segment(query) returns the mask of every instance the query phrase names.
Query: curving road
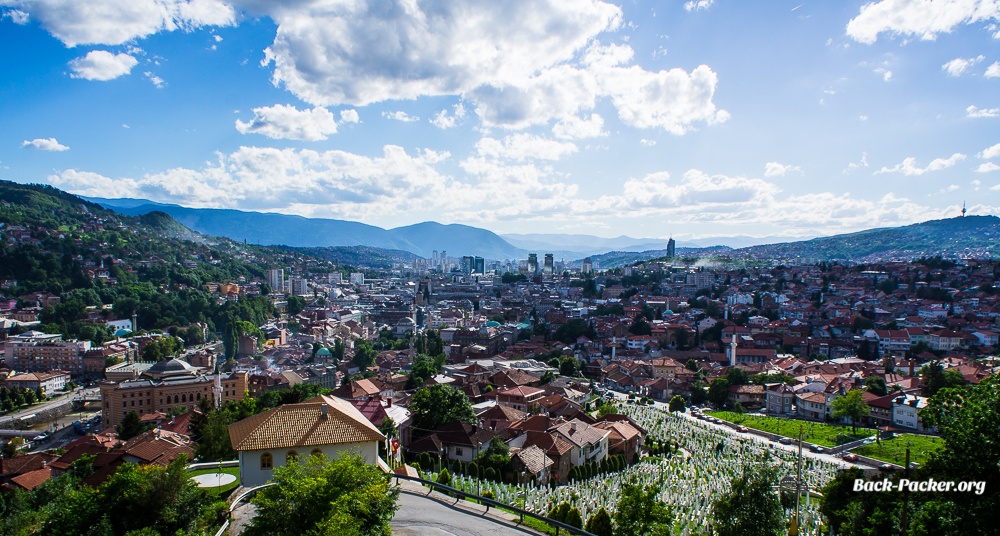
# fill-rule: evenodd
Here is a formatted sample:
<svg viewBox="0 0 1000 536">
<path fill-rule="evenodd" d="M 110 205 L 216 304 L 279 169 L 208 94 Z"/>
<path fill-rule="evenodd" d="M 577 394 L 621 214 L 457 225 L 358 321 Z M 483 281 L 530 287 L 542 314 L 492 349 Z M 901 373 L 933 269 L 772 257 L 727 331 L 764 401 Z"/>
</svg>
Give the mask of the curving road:
<svg viewBox="0 0 1000 536">
<path fill-rule="evenodd" d="M 419 535 L 442 536 L 474 536 L 514 534 L 538 535 L 534 531 L 518 526 L 516 517 L 491 509 L 488 513 L 483 506 L 461 501 L 433 492 L 428 496 L 427 489 L 420 486 L 412 486 L 410 482 L 403 482 L 399 503 L 399 509 L 391 523 L 393 536 L 414 536 Z"/>
</svg>

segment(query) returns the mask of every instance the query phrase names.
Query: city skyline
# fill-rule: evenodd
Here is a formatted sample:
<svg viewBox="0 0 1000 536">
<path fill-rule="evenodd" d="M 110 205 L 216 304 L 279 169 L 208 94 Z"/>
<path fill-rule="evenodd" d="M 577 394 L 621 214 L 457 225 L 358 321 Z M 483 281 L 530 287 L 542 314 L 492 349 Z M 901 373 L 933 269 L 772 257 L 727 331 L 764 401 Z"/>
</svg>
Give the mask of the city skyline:
<svg viewBox="0 0 1000 536">
<path fill-rule="evenodd" d="M 466 224 L 503 233 L 563 233 L 683 239 L 739 235 L 802 238 L 958 216 L 966 204 L 970 215 L 1000 213 L 1000 91 L 1000 7 L 988 2 L 772 2 L 765 5 L 711 0 L 668 2 L 532 2 L 526 10 L 514 2 L 155 1 L 0 0 L 0 37 L 7 52 L 2 57 L 0 179 L 48 184 L 86 196 L 139 198 L 194 207 L 227 208 L 351 220 L 389 228 L 430 220 Z"/>
</svg>

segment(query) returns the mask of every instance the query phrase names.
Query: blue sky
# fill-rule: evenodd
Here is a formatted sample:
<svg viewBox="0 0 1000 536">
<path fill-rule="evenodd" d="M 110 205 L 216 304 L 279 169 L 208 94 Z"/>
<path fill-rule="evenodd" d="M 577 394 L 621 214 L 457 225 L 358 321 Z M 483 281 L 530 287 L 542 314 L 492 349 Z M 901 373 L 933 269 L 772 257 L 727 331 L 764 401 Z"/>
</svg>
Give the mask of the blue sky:
<svg viewBox="0 0 1000 536">
<path fill-rule="evenodd" d="M 479 226 L 501 233 L 585 233 L 604 236 L 699 238 L 731 235 L 808 237 L 957 216 L 964 201 L 972 214 L 1000 213 L 1000 4 L 977 0 L 846 2 L 700 0 L 675 2 L 380 0 L 0 0 L 0 179 L 48 184 L 88 196 L 143 198 L 195 207 L 233 208 L 353 220 L 389 228 L 428 220 Z"/>
</svg>

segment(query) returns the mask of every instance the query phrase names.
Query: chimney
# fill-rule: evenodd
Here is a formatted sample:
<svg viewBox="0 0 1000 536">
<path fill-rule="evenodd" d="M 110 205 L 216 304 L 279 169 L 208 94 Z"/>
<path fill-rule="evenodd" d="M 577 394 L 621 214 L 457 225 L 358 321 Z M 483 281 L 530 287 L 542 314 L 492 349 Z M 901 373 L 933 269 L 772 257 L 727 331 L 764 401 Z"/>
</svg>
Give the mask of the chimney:
<svg viewBox="0 0 1000 536">
<path fill-rule="evenodd" d="M 912 377 L 914 376 L 914 360 L 910 358 L 909 363 L 909 376 Z"/>
<path fill-rule="evenodd" d="M 324 420 L 328 418 L 328 406 L 326 403 L 322 403 L 321 406 L 321 416 Z"/>
<path fill-rule="evenodd" d="M 392 397 L 388 397 L 387 400 L 387 407 L 392 407 L 393 401 Z"/>
</svg>

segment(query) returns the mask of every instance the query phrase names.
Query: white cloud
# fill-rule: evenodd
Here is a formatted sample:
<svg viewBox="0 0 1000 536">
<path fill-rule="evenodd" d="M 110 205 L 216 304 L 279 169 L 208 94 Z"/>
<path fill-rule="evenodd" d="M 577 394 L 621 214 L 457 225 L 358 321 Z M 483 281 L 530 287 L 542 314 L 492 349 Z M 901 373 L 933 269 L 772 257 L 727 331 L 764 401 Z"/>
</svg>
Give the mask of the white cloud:
<svg viewBox="0 0 1000 536">
<path fill-rule="evenodd" d="M 950 75 L 954 77 L 960 76 L 970 68 L 984 60 L 986 56 L 980 55 L 973 58 L 956 58 L 942 65 L 942 69 L 946 71 Z"/>
<path fill-rule="evenodd" d="M 646 139 L 647 138 L 644 138 L 640 139 L 640 144 L 647 147 L 651 147 L 656 145 L 657 144 L 656 140 Z"/>
<path fill-rule="evenodd" d="M 165 81 L 161 78 L 150 71 L 145 71 L 144 76 L 156 87 L 162 89 L 165 85 Z"/>
<path fill-rule="evenodd" d="M 27 140 L 23 141 L 22 146 L 38 150 L 49 151 L 64 151 L 69 150 L 69 147 L 61 144 L 54 138 L 39 138 L 32 140 Z"/>
<path fill-rule="evenodd" d="M 309 110 L 299 110 L 293 106 L 279 104 L 269 107 L 253 108 L 254 118 L 248 122 L 237 120 L 235 124 L 237 131 L 243 134 L 254 133 L 263 135 L 273 139 L 284 139 L 310 141 L 326 140 L 328 136 L 337 132 L 337 127 L 332 112 L 320 106 Z"/>
<path fill-rule="evenodd" d="M 359 0 L 329 6 L 304 2 L 278 7 L 266 2 L 255 2 L 251 5 L 271 17 L 278 25 L 277 37 L 265 52 L 264 64 L 273 66 L 272 81 L 312 105 L 356 105 L 429 96 L 459 96 L 470 103 L 483 125 L 517 129 L 584 116 L 593 111 L 599 98 L 610 98 L 625 123 L 640 128 L 662 128 L 680 135 L 698 123 L 717 123 L 729 117 L 711 102 L 717 82 L 716 74 L 706 65 L 689 72 L 680 69 L 652 72 L 633 64 L 634 51 L 628 45 L 599 45 L 598 36 L 622 27 L 622 9 L 600 0 L 582 0 L 570 3 L 553 0 L 536 0 L 529 11 L 514 0 L 427 3 L 407 2 L 388 10 L 381 4 Z M 437 120 L 447 125 L 446 115 Z"/>
<path fill-rule="evenodd" d="M 411 116 L 404 111 L 398 110 L 400 111 L 386 112 L 382 112 L 382 117 L 402 122 L 415 122 L 420 120 L 420 118 L 415 116 Z"/>
<path fill-rule="evenodd" d="M 516 134 L 505 137 L 502 141 L 494 138 L 486 137 L 479 140 L 476 145 L 476 151 L 479 156 L 500 159 L 521 161 L 537 159 L 546 160 L 558 160 L 567 155 L 577 152 L 577 146 L 571 142 L 562 142 L 528 134 Z"/>
<path fill-rule="evenodd" d="M 689 12 L 697 10 L 705 10 L 712 6 L 715 0 L 690 0 L 684 3 L 685 10 Z"/>
<path fill-rule="evenodd" d="M 68 65 L 73 71 L 70 77 L 91 80 L 108 81 L 128 74 L 139 61 L 131 55 L 122 53 L 116 54 L 102 50 L 92 50 L 83 57 L 71 60 Z"/>
<path fill-rule="evenodd" d="M 587 118 L 572 116 L 563 119 L 553 126 L 552 131 L 554 136 L 561 139 L 580 139 L 607 136 L 608 133 L 604 130 L 604 122 L 603 117 L 598 114 L 594 113 Z"/>
<path fill-rule="evenodd" d="M 1000 108 L 983 108 L 981 109 L 973 105 L 971 105 L 966 108 L 967 117 L 972 118 L 991 118 L 1000 117 Z"/>
<path fill-rule="evenodd" d="M 214 34 L 213 33 L 213 38 L 216 43 L 224 41 L 223 40 L 223 39 L 220 35 Z"/>
<path fill-rule="evenodd" d="M 982 159 L 992 159 L 1000 156 L 1000 143 L 999 143 L 985 149 L 976 156 Z"/>
<path fill-rule="evenodd" d="M 791 165 L 786 165 L 776 162 L 768 162 L 765 166 L 765 171 L 764 173 L 766 177 L 780 176 L 784 176 L 789 172 L 802 172 L 802 167 Z"/>
<path fill-rule="evenodd" d="M 408 210 L 447 207 L 460 202 L 466 188 L 436 171 L 432 164 L 442 161 L 448 154 L 430 151 L 417 155 L 409 155 L 399 146 L 384 146 L 382 156 L 371 157 L 340 151 L 318 151 L 253 147 L 243 147 L 230 154 L 218 154 L 216 162 L 210 162 L 200 169 L 175 168 L 134 178 L 110 178 L 94 173 L 69 169 L 48 177 L 49 183 L 81 195 L 118 197 L 139 196 L 156 201 L 172 202 L 188 206 L 288 212 L 309 216 L 335 217 L 358 220 L 371 220 L 386 212 L 404 213 Z"/>
<path fill-rule="evenodd" d="M 222 0 L 1 0 L 0 4 L 12 6 L 40 22 L 42 27 L 70 48 L 83 44 L 117 45 L 162 31 L 184 30 L 188 31 L 205 26 L 230 26 L 235 24 L 236 16 L 234 9 Z"/>
<path fill-rule="evenodd" d="M 433 116 L 430 122 L 435 126 L 442 129 L 452 128 L 452 127 L 456 126 L 457 122 L 465 117 L 466 113 L 465 107 L 462 103 L 458 103 L 453 107 L 453 111 L 450 116 L 447 109 L 441 110 Z"/>
<path fill-rule="evenodd" d="M 27 12 L 15 9 L 10 10 L 0 14 L 0 19 L 5 18 L 10 18 L 13 23 L 20 25 L 24 25 L 29 21 L 30 17 Z"/>
<path fill-rule="evenodd" d="M 934 40 L 940 33 L 948 33 L 961 24 L 971 24 L 982 21 L 1000 20 L 1000 4 L 992 0 L 947 0 L 941 1 L 919 0 L 884 0 L 866 4 L 861 7 L 859 14 L 848 23 L 846 33 L 860 43 L 871 44 L 875 42 L 880 34 L 907 36 L 916 36 L 923 40 Z"/>
<path fill-rule="evenodd" d="M 881 67 L 874 69 L 874 73 L 880 74 L 885 82 L 887 82 L 891 80 L 893 76 L 893 72 L 891 70 Z"/>
<path fill-rule="evenodd" d="M 340 111 L 341 123 L 360 123 L 360 118 L 358 112 L 354 109 L 345 109 Z"/>
<path fill-rule="evenodd" d="M 985 78 L 995 78 L 1000 77 L 1000 62 L 995 62 L 989 66 L 984 73 Z"/>
<path fill-rule="evenodd" d="M 992 162 L 987 162 L 979 165 L 975 170 L 976 172 L 981 173 L 987 173 L 995 171 L 1000 170 L 1000 165 Z"/>
<path fill-rule="evenodd" d="M 844 171 L 845 174 L 852 173 L 857 170 L 861 168 L 865 168 L 869 167 L 869 163 L 867 159 L 867 152 L 863 152 L 861 158 L 858 162 L 852 162 L 848 163 L 847 167 Z"/>
<path fill-rule="evenodd" d="M 952 167 L 966 158 L 966 155 L 959 153 L 955 153 L 947 158 L 938 158 L 931 161 L 927 167 L 921 169 L 918 165 L 915 157 L 906 157 L 903 162 L 892 167 L 883 167 L 874 174 L 897 173 L 901 173 L 907 176 L 919 176 L 931 171 L 938 171 Z"/>
</svg>

